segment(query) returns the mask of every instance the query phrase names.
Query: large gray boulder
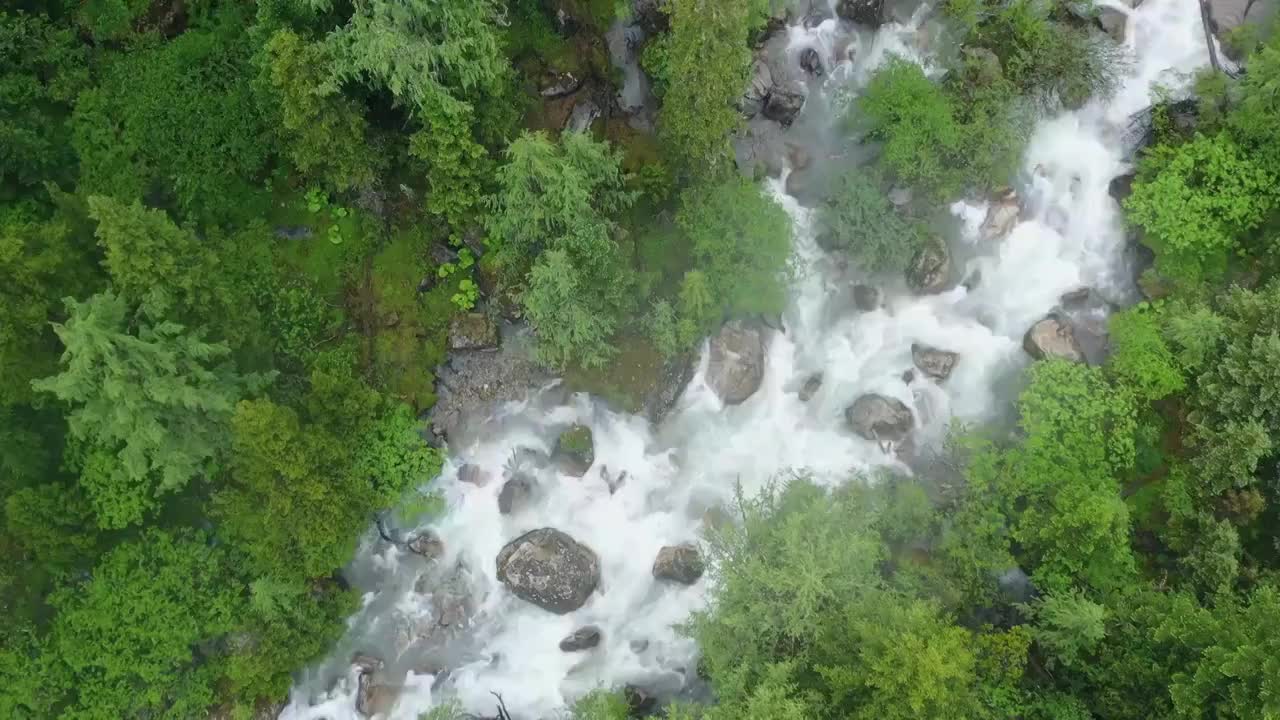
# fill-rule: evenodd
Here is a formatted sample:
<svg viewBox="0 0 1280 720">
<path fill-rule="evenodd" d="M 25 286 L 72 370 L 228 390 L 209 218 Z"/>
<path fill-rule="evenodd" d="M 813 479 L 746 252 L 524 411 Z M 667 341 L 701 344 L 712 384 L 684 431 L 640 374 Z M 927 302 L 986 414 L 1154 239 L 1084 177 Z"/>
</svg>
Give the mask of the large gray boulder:
<svg viewBox="0 0 1280 720">
<path fill-rule="evenodd" d="M 946 289 L 949 279 L 951 263 L 949 252 L 945 243 L 938 237 L 927 243 L 916 252 L 907 270 L 907 283 L 916 292 L 927 294 L 939 293 Z"/>
<path fill-rule="evenodd" d="M 1277 8 L 1280 4 L 1279 0 L 1207 0 L 1211 25 L 1219 38 L 1224 38 L 1233 31 L 1247 24 L 1263 27 L 1271 19 L 1275 17 Z"/>
<path fill-rule="evenodd" d="M 697 546 L 690 543 L 673 546 L 667 546 L 662 548 L 655 559 L 652 571 L 655 578 L 663 580 L 667 580 L 686 585 L 692 585 L 701 577 L 705 570 L 705 563 Z"/>
<path fill-rule="evenodd" d="M 911 349 L 913 364 L 925 374 L 938 380 L 944 380 L 949 377 L 958 359 L 958 353 L 939 349 L 913 342 Z"/>
<path fill-rule="evenodd" d="M 1059 358 L 1074 362 L 1085 362 L 1085 355 L 1071 325 L 1057 316 L 1051 315 L 1034 324 L 1023 337 L 1023 349 L 1035 359 Z"/>
<path fill-rule="evenodd" d="M 526 533 L 510 542 L 501 550 L 496 559 L 497 577 L 516 596 L 553 613 L 564 614 L 576 610 L 585 604 L 600 582 L 600 563 L 596 553 L 567 534 L 554 528 L 540 528 Z"/>
<path fill-rule="evenodd" d="M 527 473 L 521 471 L 512 474 L 505 482 L 498 497 L 499 514 L 507 515 L 520 512 L 531 504 L 536 494 L 536 484 L 533 478 Z"/>
<path fill-rule="evenodd" d="M 765 363 L 766 332 L 763 328 L 738 321 L 733 321 L 724 325 L 710 343 L 710 354 L 707 372 L 707 383 L 726 405 L 735 405 L 743 402 L 756 392 L 762 382 Z"/>
<path fill-rule="evenodd" d="M 867 394 L 858 398 L 845 412 L 847 422 L 855 432 L 865 438 L 876 441 L 897 441 L 906 436 L 913 428 L 914 422 L 911 410 L 903 403 L 896 399 L 877 394 Z"/>
</svg>

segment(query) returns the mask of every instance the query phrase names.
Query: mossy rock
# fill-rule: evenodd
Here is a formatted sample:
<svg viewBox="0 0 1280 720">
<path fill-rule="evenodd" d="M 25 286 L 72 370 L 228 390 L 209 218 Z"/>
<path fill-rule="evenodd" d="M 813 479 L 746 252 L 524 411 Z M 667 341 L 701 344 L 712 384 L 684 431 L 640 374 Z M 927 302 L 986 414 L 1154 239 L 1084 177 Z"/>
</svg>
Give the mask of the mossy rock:
<svg viewBox="0 0 1280 720">
<path fill-rule="evenodd" d="M 615 342 L 618 352 L 608 364 L 601 368 L 570 367 L 564 374 L 564 379 L 569 389 L 575 392 L 586 392 L 603 399 L 611 405 L 627 412 L 640 412 L 644 407 L 647 399 L 661 387 L 665 362 L 662 356 L 647 338 L 639 336 L 623 336 Z"/>
<path fill-rule="evenodd" d="M 594 461 L 594 448 L 593 435 L 591 429 L 584 425 L 576 424 L 560 434 L 555 451 L 555 459 L 565 473 L 582 477 L 590 468 Z"/>
</svg>

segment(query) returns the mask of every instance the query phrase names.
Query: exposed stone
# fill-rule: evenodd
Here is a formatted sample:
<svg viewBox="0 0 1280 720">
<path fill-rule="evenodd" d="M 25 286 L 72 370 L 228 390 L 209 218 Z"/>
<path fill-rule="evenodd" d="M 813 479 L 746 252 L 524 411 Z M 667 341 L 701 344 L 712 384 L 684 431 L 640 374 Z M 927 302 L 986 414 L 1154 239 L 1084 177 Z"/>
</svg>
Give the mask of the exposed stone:
<svg viewBox="0 0 1280 720">
<path fill-rule="evenodd" d="M 488 484 L 489 479 L 488 474 L 483 471 L 478 465 L 469 463 L 460 467 L 457 476 L 459 482 L 467 483 L 481 487 Z"/>
<path fill-rule="evenodd" d="M 939 380 L 944 380 L 949 377 L 958 359 L 958 353 L 942 350 L 913 342 L 911 349 L 912 357 L 914 365 L 927 375 Z"/>
<path fill-rule="evenodd" d="M 1127 15 L 1121 11 L 1108 7 L 1103 7 L 1099 10 L 1098 17 L 1098 22 L 1106 33 L 1118 42 L 1123 43 L 1125 36 L 1127 21 Z"/>
<path fill-rule="evenodd" d="M 938 293 L 945 289 L 948 282 L 951 262 L 949 253 L 945 244 L 940 238 L 936 238 L 916 252 L 907 271 L 907 280 L 910 287 L 917 292 L 928 294 Z"/>
<path fill-rule="evenodd" d="M 798 394 L 799 399 L 803 402 L 808 402 L 820 389 L 823 382 L 823 373 L 818 372 L 809 376 L 804 382 Z"/>
<path fill-rule="evenodd" d="M 1268 20 L 1275 18 L 1278 4 L 1277 0 L 1207 0 L 1211 24 L 1219 38 L 1224 38 L 1239 27 L 1249 23 L 1263 28 Z M 1224 43 L 1224 50 L 1232 53 L 1231 43 Z"/>
<path fill-rule="evenodd" d="M 1085 356 L 1071 326 L 1062 319 L 1051 315 L 1034 324 L 1023 337 L 1023 349 L 1035 359 L 1060 358 L 1074 362 L 1085 362 Z"/>
<path fill-rule="evenodd" d="M 414 536 L 407 544 L 407 548 L 412 552 L 429 559 L 436 559 L 443 555 L 445 548 L 442 540 L 433 531 L 424 531 Z"/>
<path fill-rule="evenodd" d="M 551 528 L 540 528 L 526 533 L 507 544 L 496 557 L 497 577 L 518 597 L 553 613 L 564 614 L 580 608 L 595 590 L 600 581 L 600 564 L 596 553 L 564 532 Z"/>
<path fill-rule="evenodd" d="M 879 441 L 883 440 L 894 441 L 900 440 L 910 432 L 914 423 L 912 412 L 905 404 L 896 399 L 877 394 L 868 394 L 860 397 L 845 410 L 846 419 L 853 430 L 861 436 L 871 440 Z"/>
<path fill-rule="evenodd" d="M 489 350 L 496 349 L 499 345 L 499 338 L 497 326 L 488 316 L 482 313 L 464 313 L 454 317 L 450 324 L 449 335 L 449 350 Z"/>
<path fill-rule="evenodd" d="M 878 28 L 884 21 L 884 0 L 839 0 L 836 6 L 836 12 L 843 19 L 873 28 Z"/>
<path fill-rule="evenodd" d="M 1062 294 L 1059 299 L 1060 304 L 1066 307 L 1074 307 L 1083 305 L 1088 303 L 1093 293 L 1092 287 L 1082 287 Z"/>
<path fill-rule="evenodd" d="M 765 117 L 778 123 L 785 127 L 789 127 L 804 105 L 805 97 L 803 93 L 774 87 L 765 100 L 762 113 Z"/>
<path fill-rule="evenodd" d="M 871 312 L 877 310 L 881 304 L 881 292 L 875 287 L 863 284 L 854 285 L 853 292 L 853 299 L 855 307 L 859 310 L 866 312 Z"/>
<path fill-rule="evenodd" d="M 601 641 L 601 630 L 595 626 L 585 626 L 578 629 L 560 641 L 559 649 L 564 652 L 577 652 L 597 647 Z"/>
<path fill-rule="evenodd" d="M 593 435 L 591 429 L 584 425 L 577 424 L 561 433 L 558 439 L 553 457 L 563 472 L 570 475 L 581 477 L 587 473 L 594 461 L 594 454 Z"/>
<path fill-rule="evenodd" d="M 500 491 L 498 498 L 498 505 L 500 513 L 504 515 L 522 511 L 530 504 L 535 495 L 536 488 L 533 478 L 525 473 L 521 472 L 513 475 L 506 481 Z"/>
<path fill-rule="evenodd" d="M 753 61 L 751 79 L 742 101 L 742 110 L 744 115 L 749 118 L 759 114 L 764 108 L 766 102 L 774 86 L 773 74 L 767 62 L 760 58 Z"/>
<path fill-rule="evenodd" d="M 442 644 L 464 627 L 473 610 L 473 597 L 468 583 L 465 568 L 460 565 L 444 576 L 425 572 L 416 579 L 414 587 L 414 592 L 428 597 L 431 612 L 415 630 L 415 637 L 429 646 Z"/>
<path fill-rule="evenodd" d="M 990 203 L 986 217 L 979 230 L 982 239 L 987 240 L 999 239 L 1008 235 L 1018 223 L 1020 212 L 1020 208 L 1017 194 L 1012 190 L 1007 190 Z"/>
<path fill-rule="evenodd" d="M 351 659 L 351 664 L 364 672 L 370 673 L 375 672 L 383 668 L 385 664 L 381 658 L 367 653 L 355 653 Z"/>
<path fill-rule="evenodd" d="M 533 334 L 525 327 L 505 325 L 499 349 L 491 352 L 460 351 L 450 353 L 437 372 L 436 392 L 439 399 L 426 416 L 436 437 L 449 437 L 456 431 L 482 421 L 497 403 L 524 400 L 543 386 L 552 376 L 533 359 Z"/>
<path fill-rule="evenodd" d="M 588 97 L 581 99 L 574 105 L 563 129 L 572 132 L 585 133 L 600 116 L 604 113 L 600 106 L 594 99 Z"/>
<path fill-rule="evenodd" d="M 576 77 L 573 73 L 548 73 L 540 83 L 539 92 L 542 97 L 549 98 L 560 98 L 571 94 L 579 90 L 584 85 L 584 79 Z"/>
<path fill-rule="evenodd" d="M 763 379 L 764 372 L 766 339 L 764 330 L 737 320 L 724 325 L 710 343 L 710 358 L 706 376 L 708 384 L 726 405 L 735 405 L 744 402 L 758 389 Z"/>
<path fill-rule="evenodd" d="M 824 73 L 824 67 L 820 55 L 816 49 L 810 47 L 801 51 L 799 61 L 801 68 L 805 71 L 816 76 L 822 76 Z"/>
<path fill-rule="evenodd" d="M 664 364 L 659 381 L 652 392 L 647 395 L 644 402 L 645 413 L 652 424 L 660 423 L 677 403 L 684 389 L 697 370 L 696 361 L 690 352 L 668 359 Z"/>
<path fill-rule="evenodd" d="M 668 580 L 687 585 L 692 585 L 701 577 L 705 569 L 705 565 L 698 547 L 690 543 L 663 547 L 659 552 L 655 560 L 652 571 L 655 578 L 662 580 Z"/>
<path fill-rule="evenodd" d="M 1110 181 L 1108 188 L 1108 194 L 1119 203 L 1123 203 L 1129 196 L 1132 192 L 1132 188 L 1136 177 L 1135 173 L 1132 172 L 1117 176 Z"/>
</svg>

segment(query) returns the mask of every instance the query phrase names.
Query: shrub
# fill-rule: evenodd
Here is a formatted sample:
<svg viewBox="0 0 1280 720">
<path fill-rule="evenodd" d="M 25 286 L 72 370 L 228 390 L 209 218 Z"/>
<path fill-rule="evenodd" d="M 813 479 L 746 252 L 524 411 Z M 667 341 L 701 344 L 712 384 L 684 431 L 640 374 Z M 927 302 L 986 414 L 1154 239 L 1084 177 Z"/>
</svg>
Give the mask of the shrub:
<svg viewBox="0 0 1280 720">
<path fill-rule="evenodd" d="M 856 263 L 869 272 L 899 272 L 905 269 L 913 254 L 922 246 L 924 237 L 919 226 L 900 217 L 874 180 L 861 168 L 853 168 L 838 178 L 832 195 L 822 209 L 820 219 L 834 246 L 844 249 Z"/>
</svg>

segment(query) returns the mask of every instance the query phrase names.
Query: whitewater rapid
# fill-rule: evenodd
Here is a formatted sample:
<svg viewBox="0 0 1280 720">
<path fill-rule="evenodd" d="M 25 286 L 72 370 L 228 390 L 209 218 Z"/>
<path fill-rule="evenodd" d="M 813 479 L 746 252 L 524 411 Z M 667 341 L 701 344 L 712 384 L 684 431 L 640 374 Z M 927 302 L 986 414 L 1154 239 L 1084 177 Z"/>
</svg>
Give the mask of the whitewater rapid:
<svg viewBox="0 0 1280 720">
<path fill-rule="evenodd" d="M 692 688 L 696 647 L 677 627 L 707 601 L 707 578 L 691 586 L 655 583 L 650 570 L 660 547 L 700 539 L 708 523 L 719 522 L 739 483 L 748 494 L 787 469 L 806 468 L 820 483 L 843 483 L 859 471 L 886 466 L 908 471 L 902 461 L 847 429 L 841 413 L 860 394 L 874 392 L 897 398 L 915 410 L 917 448 L 939 441 L 951 421 L 984 422 L 1006 411 L 1009 389 L 1029 362 L 1020 345 L 1027 328 L 1059 305 L 1061 294 L 1087 286 L 1116 301 L 1127 299 L 1132 284 L 1119 208 L 1107 192 L 1111 179 L 1128 171 L 1126 133 L 1130 115 L 1148 106 L 1157 84 L 1176 89 L 1208 61 L 1196 0 L 1146 0 L 1135 10 L 1117 4 L 1130 18 L 1125 40 L 1131 58 L 1115 95 L 1038 123 L 1015 185 L 1024 206 L 1018 224 L 1004 240 L 982 240 L 978 228 L 987 211 L 985 204 L 961 201 L 950 207 L 961 229 L 953 239 L 954 280 L 981 273 L 972 291 L 960 286 L 937 295 L 914 296 L 903 284 L 840 269 L 814 242 L 812 212 L 785 193 L 785 175 L 766 186 L 794 221 L 793 276 L 784 332 L 773 333 L 762 387 L 743 404 L 726 408 L 704 382 L 705 360 L 667 420 L 655 431 L 644 418 L 613 412 L 588 396 L 555 403 L 555 392 L 496 408 L 480 434 L 449 448 L 450 460 L 434 487 L 444 494 L 449 509 L 428 525 L 444 542 L 445 554 L 432 564 L 369 533 L 348 575 L 365 594 L 363 607 L 328 660 L 300 676 L 281 720 L 355 720 L 359 669 L 350 661 L 355 652 L 376 655 L 387 663 L 376 675 L 386 720 L 411 720 L 451 698 L 476 716 L 496 716 L 496 691 L 517 720 L 553 717 L 576 698 L 595 688 L 633 684 L 663 693 Z M 562 617 L 513 597 L 496 579 L 495 557 L 506 542 L 539 526 L 560 528 L 599 554 L 601 586 L 582 608 Z M 852 58 L 838 59 L 807 101 L 805 113 L 826 111 L 832 98 L 857 92 L 877 65 L 895 52 L 928 65 L 926 11 L 854 39 Z M 505 465 L 521 447 L 551 453 L 559 431 L 582 422 L 594 431 L 595 463 L 584 478 L 569 477 L 550 464 L 536 474 L 542 493 L 531 507 L 512 515 L 499 515 L 497 498 Z M 808 46 L 833 56 L 849 45 L 848 30 L 829 20 L 807 29 L 801 23 L 786 30 L 790 61 Z M 960 359 L 949 379 L 940 385 L 919 374 L 904 383 L 913 341 L 956 352 Z M 423 649 L 421 638 L 443 621 L 438 595 L 444 587 L 465 600 L 466 617 L 446 645 Z M 837 303 L 841 288 L 865 279 L 884 288 L 883 308 L 863 313 Z M 590 652 L 563 653 L 559 641 L 583 625 L 599 626 L 601 645 Z M 807 375 L 823 372 L 824 384 L 807 404 L 796 392 Z M 483 487 L 458 481 L 458 470 L 469 462 L 492 479 Z M 627 481 L 612 495 L 601 469 L 616 477 L 625 470 Z"/>
</svg>

